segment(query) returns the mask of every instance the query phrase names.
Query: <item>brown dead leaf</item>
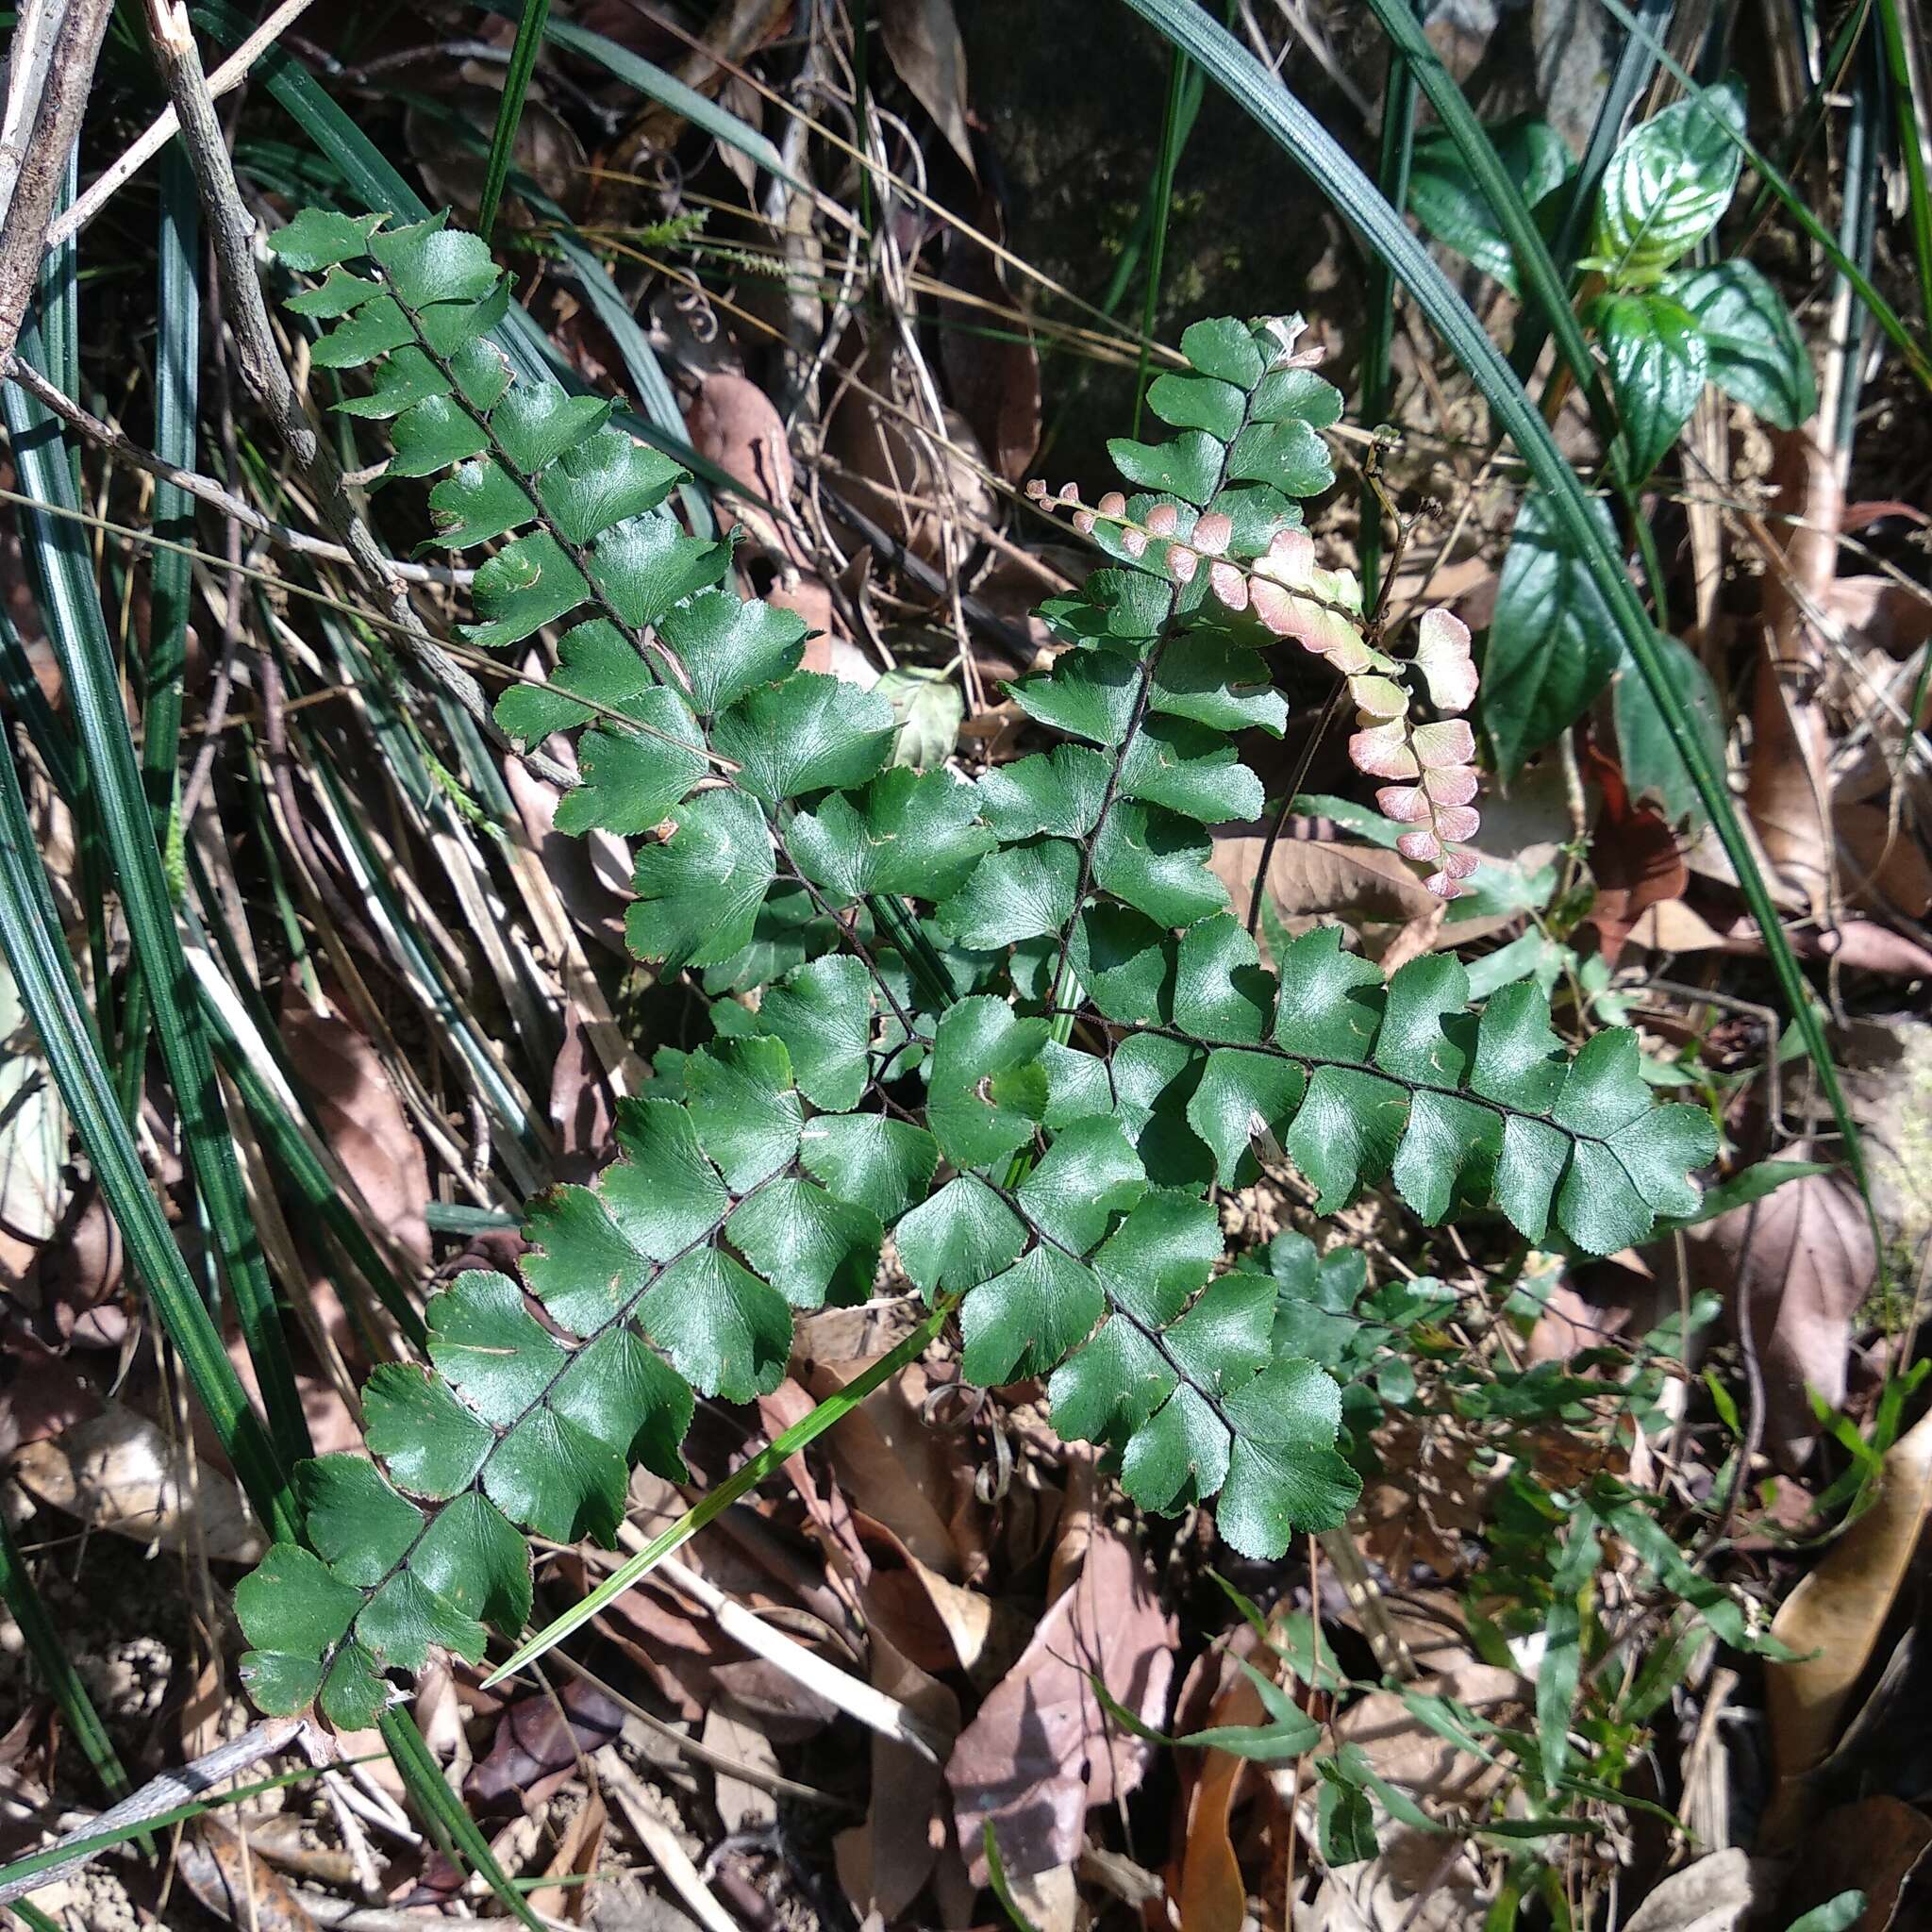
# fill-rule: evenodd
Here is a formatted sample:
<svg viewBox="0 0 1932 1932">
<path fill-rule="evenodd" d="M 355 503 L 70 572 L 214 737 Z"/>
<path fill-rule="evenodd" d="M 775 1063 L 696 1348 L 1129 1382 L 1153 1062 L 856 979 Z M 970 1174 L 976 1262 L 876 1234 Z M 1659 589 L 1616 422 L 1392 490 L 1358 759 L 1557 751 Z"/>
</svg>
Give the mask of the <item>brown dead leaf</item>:
<svg viewBox="0 0 1932 1932">
<path fill-rule="evenodd" d="M 1795 1661 L 1766 1660 L 1765 1686 L 1774 1763 L 1785 1783 L 1774 1804 L 1774 1820 L 1790 1833 L 1803 1811 L 1802 1787 L 1796 1781 L 1825 1756 L 1837 1734 L 1851 1692 L 1872 1659 L 1920 1543 L 1932 1498 L 1932 1416 L 1926 1416 L 1887 1451 L 1871 1505 L 1784 1602 L 1773 1623 L 1772 1635 L 1799 1656 Z"/>
<path fill-rule="evenodd" d="M 788 556 L 803 569 L 810 561 L 797 549 L 798 541 L 788 513 L 795 475 L 783 424 L 774 406 L 760 389 L 742 375 L 723 371 L 706 374 L 685 419 L 692 448 L 728 474 L 742 488 L 721 502 L 721 523 L 741 522 L 765 547 Z M 782 513 L 777 517 L 754 498 Z"/>
<path fill-rule="evenodd" d="M 220 1921 L 249 1932 L 314 1932 L 315 1922 L 286 1880 L 251 1849 L 241 1835 L 211 1817 L 203 1817 L 182 1835 L 174 1848 L 174 1871 L 197 1901 Z"/>
<path fill-rule="evenodd" d="M 1626 1923 L 1623 1932 L 1738 1932 L 1756 1907 L 1763 1903 L 1763 1885 L 1745 1851 L 1733 1847 L 1708 1855 L 1662 1878 Z"/>
<path fill-rule="evenodd" d="M 417 1271 L 427 1271 L 432 1252 L 425 1213 L 430 1192 L 424 1151 L 368 1039 L 338 1012 L 319 1014 L 303 999 L 290 998 L 280 1016 L 280 1033 L 292 1068 L 313 1101 L 317 1125 L 368 1207 L 370 1224 L 385 1229 L 397 1250 Z"/>
<path fill-rule="evenodd" d="M 1795 1180 L 1749 1207 L 1733 1210 L 1690 1232 L 1690 1249 L 1696 1276 L 1726 1295 L 1733 1322 L 1749 1319 L 1764 1382 L 1766 1446 L 1779 1460 L 1803 1461 L 1817 1429 L 1807 1389 L 1836 1408 L 1844 1399 L 1853 1317 L 1871 1289 L 1876 1270 L 1871 1229 L 1861 1200 L 1845 1176 L 1830 1172 Z M 1807 1158 L 1802 1141 L 1785 1151 L 1789 1158 Z"/>
<path fill-rule="evenodd" d="M 578 1768 L 578 1762 L 616 1738 L 623 1728 L 624 1712 L 607 1697 L 583 1680 L 573 1680 L 554 1696 L 541 1692 L 518 1699 L 501 1715 L 489 1754 L 475 1766 L 464 1787 L 470 1800 L 483 1809 L 512 1807 L 532 1811 Z"/>
<path fill-rule="evenodd" d="M 204 1461 L 192 1470 L 188 1459 L 151 1421 L 128 1407 L 112 1403 L 99 1414 L 59 1434 L 23 1445 L 12 1467 L 15 1476 L 36 1499 L 62 1509 L 90 1526 L 172 1550 L 202 1547 L 218 1561 L 258 1562 L 266 1546 L 234 1480 Z"/>
<path fill-rule="evenodd" d="M 1234 1801 L 1248 1771 L 1248 1761 L 1230 1753 L 1210 1749 L 1200 1756 L 1198 1774 L 1188 1796 L 1177 1891 L 1181 1932 L 1217 1932 L 1244 1923 L 1246 1890 L 1230 1832 Z M 1213 1701 L 1206 1727 L 1257 1724 L 1267 1722 L 1267 1712 L 1251 1679 L 1243 1672 Z"/>
<path fill-rule="evenodd" d="M 1901 1932 L 1915 1932 L 1924 1926 L 1923 1903 L 1917 1914 L 1903 1908 L 1905 1889 L 1932 1848 L 1932 1824 L 1923 1811 L 1894 1796 L 1877 1794 L 1824 1811 L 1807 1836 L 1778 1905 L 1777 1924 L 1794 1925 L 1803 1915 L 1851 1890 L 1862 1890 L 1867 1901 L 1864 1912 L 1853 1922 L 1849 1932 L 1884 1932 L 1895 1924 Z"/>
<path fill-rule="evenodd" d="M 1882 917 L 1888 914 L 1924 923 L 1932 912 L 1932 868 L 1908 820 L 1894 825 L 1882 804 L 1840 800 L 1833 812 L 1841 889 L 1846 903 Z"/>
<path fill-rule="evenodd" d="M 1427 892 L 1414 868 L 1397 853 L 1365 843 L 1295 836 L 1293 824 L 1277 844 L 1269 865 L 1267 890 L 1290 935 L 1298 935 L 1322 919 L 1338 919 L 1350 924 L 1403 924 L 1430 916 L 1440 902 Z M 1264 841 L 1259 834 L 1239 833 L 1217 837 L 1209 865 L 1228 890 L 1237 916 L 1244 921 Z"/>
<path fill-rule="evenodd" d="M 557 1851 L 544 1867 L 544 1877 L 554 1879 L 588 1877 L 595 1874 L 608 1823 L 607 1808 L 595 1788 L 587 1790 L 584 1801 L 569 1818 Z M 588 1905 L 595 1898 L 595 1887 L 586 1884 L 559 1884 L 533 1890 L 527 1897 L 532 1911 L 544 1919 L 582 1922 Z"/>
<path fill-rule="evenodd" d="M 1092 1693 L 1087 1673 L 1096 1673 L 1117 1701 L 1150 1725 L 1162 1724 L 1172 1677 L 1176 1625 L 1160 1605 L 1151 1571 L 1138 1546 L 1109 1527 L 1096 1530 L 1079 1581 L 1052 1606 L 1018 1663 L 989 1697 L 947 1760 L 946 1776 L 955 1800 L 959 1844 L 975 1884 L 987 1882 L 982 1826 L 991 1818 L 1004 1863 L 1015 1874 L 1035 1874 L 1071 1863 L 1079 1853 L 1087 1811 L 1135 1789 L 1146 1766 L 1148 1747 L 1110 1724 Z"/>
<path fill-rule="evenodd" d="M 1689 887 L 1689 874 L 1675 836 L 1662 813 L 1631 800 L 1620 768 L 1592 747 L 1590 759 L 1591 776 L 1602 790 L 1603 803 L 1588 856 L 1598 891 L 1585 921 L 1596 928 L 1604 959 L 1613 967 L 1629 930 L 1649 908 L 1681 897 Z"/>
<path fill-rule="evenodd" d="M 970 174 L 977 175 L 966 117 L 966 58 L 951 0 L 885 0 L 878 18 L 887 53 L 900 77 L 931 118 Z"/>
</svg>

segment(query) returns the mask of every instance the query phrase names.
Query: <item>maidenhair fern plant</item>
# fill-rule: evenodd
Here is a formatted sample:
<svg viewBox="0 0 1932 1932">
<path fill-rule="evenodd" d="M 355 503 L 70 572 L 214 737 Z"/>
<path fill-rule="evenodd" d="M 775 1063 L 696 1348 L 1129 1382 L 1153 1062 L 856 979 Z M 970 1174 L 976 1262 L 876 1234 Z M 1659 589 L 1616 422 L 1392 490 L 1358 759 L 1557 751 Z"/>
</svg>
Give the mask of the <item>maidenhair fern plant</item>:
<svg viewBox="0 0 1932 1932">
<path fill-rule="evenodd" d="M 893 765 L 891 706 L 851 683 L 801 670 L 802 621 L 735 591 L 730 544 L 689 536 L 663 505 L 680 471 L 610 424 L 608 402 L 516 381 L 488 339 L 509 296 L 482 242 L 434 221 L 408 228 L 309 210 L 273 238 L 284 265 L 322 278 L 290 306 L 325 323 L 314 362 L 370 374 L 349 414 L 391 420 L 390 475 L 426 477 L 440 543 L 476 552 L 475 642 L 505 649 L 561 625 L 549 681 L 510 688 L 497 717 L 525 744 L 575 730 L 580 777 L 557 824 L 637 841 L 631 949 L 710 993 L 714 1037 L 620 1107 L 617 1160 L 590 1187 L 561 1187 L 529 1205 L 524 1276 L 466 1273 L 428 1304 L 428 1364 L 378 1367 L 363 1392 L 370 1459 L 333 1454 L 303 1467 L 308 1545 L 278 1544 L 237 1592 L 256 1701 L 361 1727 L 438 1646 L 476 1660 L 491 1629 L 514 1637 L 532 1604 L 527 1540 L 613 1539 L 634 1463 L 676 1479 L 695 1393 L 743 1403 L 785 1374 L 795 1311 L 868 1295 L 889 1241 L 911 1285 L 958 1316 L 964 1375 L 985 1385 L 1044 1377 L 1058 1431 L 1114 1451 L 1126 1494 L 1152 1511 L 1212 1500 L 1222 1536 L 1256 1557 L 1344 1518 L 1359 1484 L 1339 1447 L 1337 1385 L 1296 1349 L 1295 1279 L 1228 1268 L 1215 1194 L 1256 1178 L 1258 1149 L 1284 1150 L 1329 1212 L 1385 1181 L 1427 1224 L 1464 1209 L 1499 1209 L 1524 1237 L 1607 1253 L 1692 1209 L 1716 1137 L 1704 1110 L 1652 1102 L 1633 1033 L 1601 1031 L 1571 1058 L 1533 985 L 1507 986 L 1474 1013 L 1462 966 L 1431 954 L 1386 978 L 1329 924 L 1284 946 L 1270 972 L 1209 865 L 1210 827 L 1263 808 L 1232 735 L 1285 727 L 1260 647 L 1294 638 L 1345 677 L 1358 721 L 1351 747 L 1438 891 L 1453 896 L 1473 866 L 1469 636 L 1444 612 L 1425 618 L 1407 658 L 1390 652 L 1348 573 L 1321 569 L 1299 506 L 1333 482 L 1322 431 L 1341 408 L 1285 324 L 1197 323 L 1148 400 L 1174 438 L 1112 447 L 1134 495 L 1054 498 L 1111 561 L 1041 613 L 1065 648 L 1011 691 L 1049 747 L 969 778 Z"/>
</svg>

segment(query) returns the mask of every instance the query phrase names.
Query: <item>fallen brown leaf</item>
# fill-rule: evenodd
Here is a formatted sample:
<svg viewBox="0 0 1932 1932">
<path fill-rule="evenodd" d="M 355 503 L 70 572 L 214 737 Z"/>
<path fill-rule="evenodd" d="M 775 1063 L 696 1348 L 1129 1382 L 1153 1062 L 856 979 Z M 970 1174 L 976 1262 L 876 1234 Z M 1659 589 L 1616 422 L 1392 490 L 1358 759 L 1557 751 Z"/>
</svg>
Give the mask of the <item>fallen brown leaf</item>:
<svg viewBox="0 0 1932 1932">
<path fill-rule="evenodd" d="M 884 0 L 879 17 L 882 37 L 890 59 L 905 84 L 931 118 L 970 174 L 977 175 L 966 118 L 966 58 L 951 0 Z"/>
<path fill-rule="evenodd" d="M 1112 1725 L 1092 1692 L 1088 1674 L 1096 1673 L 1117 1701 L 1150 1725 L 1163 1723 L 1177 1628 L 1159 1603 L 1151 1571 L 1138 1547 L 1115 1530 L 1097 1529 L 1078 1581 L 1051 1607 L 1019 1662 L 988 1698 L 947 1760 L 946 1778 L 955 1798 L 959 1846 L 975 1884 L 987 1882 L 982 1826 L 991 1818 L 1003 1861 L 1016 1874 L 1037 1874 L 1072 1863 L 1080 1851 L 1087 1810 L 1135 1790 L 1144 1771 L 1149 1747 Z"/>
<path fill-rule="evenodd" d="M 1697 1279 L 1727 1295 L 1733 1322 L 1749 1321 L 1764 1384 L 1766 1447 L 1782 1461 L 1802 1461 L 1817 1432 L 1808 1390 L 1836 1408 L 1845 1395 L 1853 1318 L 1871 1288 L 1876 1269 L 1871 1228 L 1862 1202 L 1845 1176 L 1831 1173 L 1806 1176 L 1692 1231 L 1689 1247 Z M 1805 1143 L 1793 1143 L 1786 1158 L 1807 1158 Z"/>
</svg>

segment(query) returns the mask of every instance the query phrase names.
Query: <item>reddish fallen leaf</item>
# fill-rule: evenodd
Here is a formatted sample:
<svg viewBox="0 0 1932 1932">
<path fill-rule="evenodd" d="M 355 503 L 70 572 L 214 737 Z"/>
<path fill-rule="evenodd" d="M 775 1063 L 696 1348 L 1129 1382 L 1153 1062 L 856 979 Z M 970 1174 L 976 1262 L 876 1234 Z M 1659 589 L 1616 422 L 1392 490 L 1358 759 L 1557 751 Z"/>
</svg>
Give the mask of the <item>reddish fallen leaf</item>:
<svg viewBox="0 0 1932 1932">
<path fill-rule="evenodd" d="M 620 1735 L 625 1714 L 609 1699 L 582 1681 L 571 1681 L 554 1696 L 541 1692 L 517 1700 L 502 1714 L 489 1754 L 473 1768 L 465 1787 L 469 1800 L 483 1808 L 510 1807 L 532 1810 L 576 1771 L 579 1761 Z"/>
<path fill-rule="evenodd" d="M 727 473 L 741 488 L 721 506 L 725 523 L 742 521 L 765 546 L 790 556 L 803 567 L 808 560 L 799 550 L 788 513 L 775 516 L 763 504 L 787 512 L 795 475 L 784 426 L 774 404 L 757 385 L 741 375 L 720 371 L 706 374 L 685 421 L 693 449 Z"/>
<path fill-rule="evenodd" d="M 1588 856 L 1598 891 L 1585 921 L 1596 928 L 1603 958 L 1612 967 L 1633 925 L 1650 907 L 1681 897 L 1689 887 L 1689 874 L 1677 839 L 1661 812 L 1631 800 L 1621 768 L 1593 745 L 1588 753 L 1589 776 L 1601 788 L 1603 802 Z"/>
<path fill-rule="evenodd" d="M 204 1818 L 181 1836 L 174 1848 L 173 1872 L 204 1907 L 221 1921 L 249 1932 L 314 1932 L 315 1922 L 287 1881 L 248 1846 L 240 1835 L 213 1819 Z"/>
<path fill-rule="evenodd" d="M 1149 1747 L 1113 1725 L 1093 1695 L 1088 1674 L 1096 1673 L 1119 1703 L 1153 1726 L 1163 1723 L 1173 1671 L 1176 1626 L 1159 1603 L 1151 1571 L 1138 1546 L 1108 1527 L 1096 1531 L 1078 1582 L 1051 1607 L 1027 1649 L 961 1736 L 945 1768 L 955 1800 L 958 1840 L 975 1884 L 987 1882 L 982 1825 L 991 1819 L 1004 1864 L 1016 1874 L 1035 1874 L 1071 1863 L 1080 1851 L 1087 1811 L 1136 1789 L 1145 1769 Z"/>
</svg>

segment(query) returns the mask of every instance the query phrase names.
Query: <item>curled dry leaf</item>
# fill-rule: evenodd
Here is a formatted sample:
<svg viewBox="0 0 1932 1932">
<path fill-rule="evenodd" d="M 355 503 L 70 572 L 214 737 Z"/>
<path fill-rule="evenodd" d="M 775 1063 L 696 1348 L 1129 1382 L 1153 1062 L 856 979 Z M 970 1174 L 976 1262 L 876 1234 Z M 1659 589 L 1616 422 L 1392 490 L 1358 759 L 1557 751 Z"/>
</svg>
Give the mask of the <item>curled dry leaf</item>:
<svg viewBox="0 0 1932 1932">
<path fill-rule="evenodd" d="M 966 57 L 951 0 L 886 0 L 880 10 L 880 28 L 889 58 L 903 81 L 928 114 L 969 172 L 977 175 L 966 117 Z"/>
<path fill-rule="evenodd" d="M 692 447 L 742 486 L 721 505 L 721 522 L 741 522 L 762 546 L 787 556 L 802 569 L 808 563 L 788 513 L 795 475 L 783 424 L 774 404 L 758 386 L 741 374 L 720 371 L 706 374 L 685 418 Z"/>
<path fill-rule="evenodd" d="M 197 1901 L 219 1921 L 249 1932 L 314 1932 L 315 1922 L 289 1882 L 253 1850 L 244 1837 L 217 1819 L 206 1816 L 182 1834 L 174 1846 L 173 1870 Z"/>
<path fill-rule="evenodd" d="M 233 1479 L 204 1461 L 191 1473 L 188 1457 L 148 1419 L 118 1403 L 58 1435 L 24 1445 L 14 1461 L 14 1475 L 35 1499 L 66 1511 L 90 1526 L 172 1550 L 203 1548 L 217 1561 L 258 1562 L 267 1549 Z"/>
<path fill-rule="evenodd" d="M 1790 1594 L 1773 1623 L 1773 1636 L 1799 1657 L 1793 1661 L 1766 1661 L 1765 1683 L 1774 1762 L 1785 1783 L 1773 1810 L 1789 1831 L 1803 1809 L 1798 1779 L 1826 1755 L 1840 1726 L 1850 1694 L 1870 1662 L 1900 1593 L 1932 1507 L 1932 1415 L 1922 1420 L 1887 1452 L 1869 1507 Z"/>
<path fill-rule="evenodd" d="M 1708 1855 L 1662 1878 L 1625 1924 L 1624 1932 L 1738 1932 L 1754 1909 L 1764 1902 L 1762 1887 L 1750 1857 L 1740 1848 L 1730 1848 Z"/>
<path fill-rule="evenodd" d="M 1731 1210 L 1694 1231 L 1690 1245 L 1696 1279 L 1729 1295 L 1733 1321 L 1749 1320 L 1765 1385 L 1765 1446 L 1781 1460 L 1802 1460 L 1817 1432 L 1808 1390 L 1835 1407 L 1844 1400 L 1853 1316 L 1871 1290 L 1876 1267 L 1870 1224 L 1857 1192 L 1840 1174 L 1806 1175 L 1747 1208 Z M 1801 1142 L 1786 1151 L 1789 1158 L 1809 1158 Z"/>
<path fill-rule="evenodd" d="M 1079 1579 L 1052 1606 L 1018 1663 L 988 1698 L 946 1762 L 946 1776 L 956 1803 L 958 1840 L 975 1884 L 987 1882 L 982 1826 L 991 1818 L 1005 1866 L 1021 1876 L 1069 1864 L 1079 1855 L 1089 1807 L 1112 1802 L 1136 1788 L 1145 1769 L 1149 1747 L 1112 1725 L 1093 1694 L 1088 1673 L 1097 1674 L 1117 1701 L 1153 1727 L 1162 1724 L 1172 1675 L 1176 1626 L 1160 1606 L 1151 1571 L 1139 1548 L 1116 1531 L 1102 1528 L 1094 1537 Z"/>
</svg>

